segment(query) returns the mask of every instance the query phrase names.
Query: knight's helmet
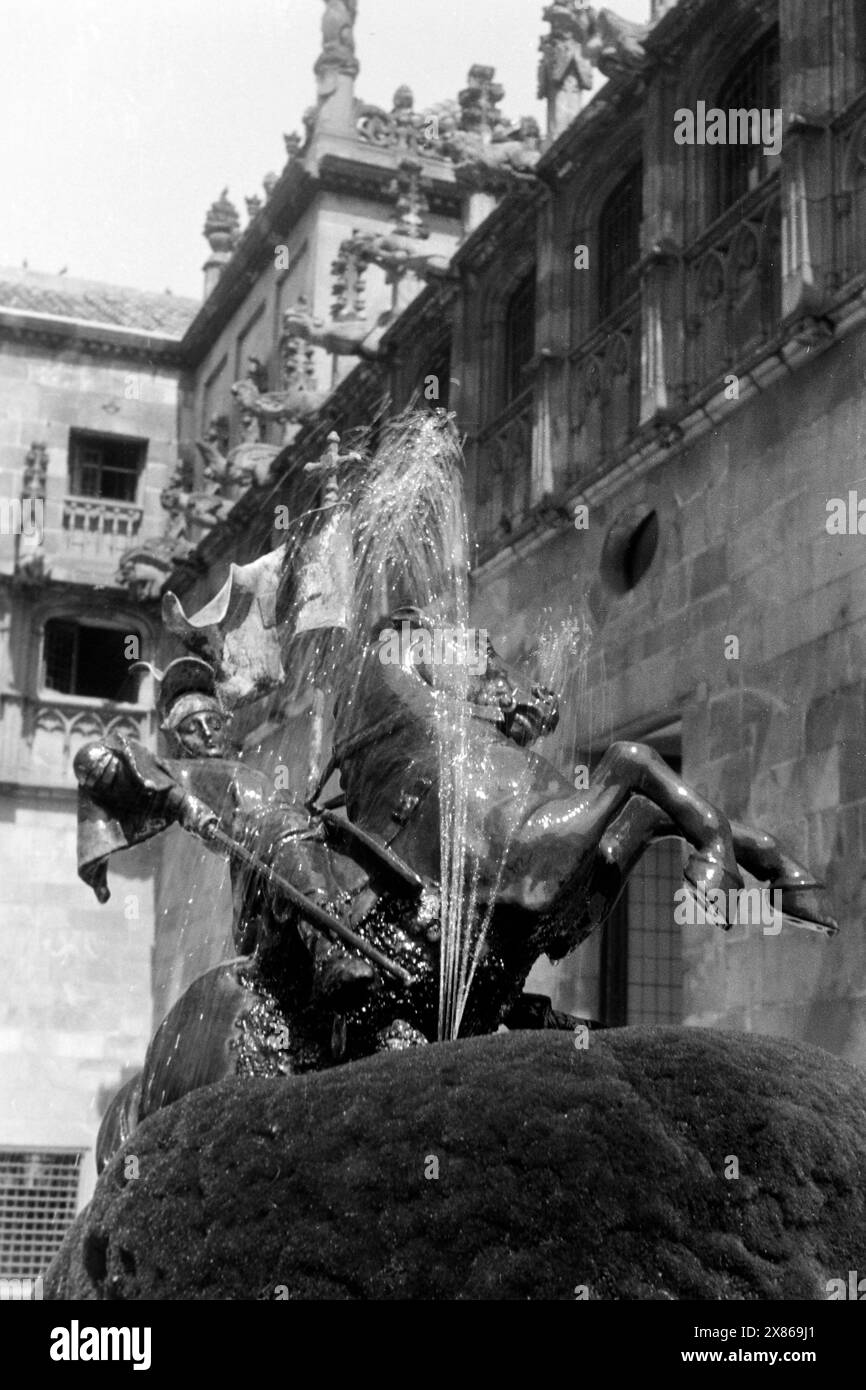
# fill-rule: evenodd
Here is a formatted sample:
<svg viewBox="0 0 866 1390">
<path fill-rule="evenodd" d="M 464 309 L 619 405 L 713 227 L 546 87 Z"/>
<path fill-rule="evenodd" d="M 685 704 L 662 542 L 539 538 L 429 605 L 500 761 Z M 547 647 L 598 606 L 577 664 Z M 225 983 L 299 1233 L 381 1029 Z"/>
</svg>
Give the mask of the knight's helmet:
<svg viewBox="0 0 866 1390">
<path fill-rule="evenodd" d="M 211 664 L 197 657 L 187 656 L 173 660 L 162 672 L 148 662 L 137 662 L 136 667 L 149 671 L 158 685 L 157 710 L 161 730 L 171 739 L 181 724 L 192 714 L 202 712 L 215 712 L 225 717 L 226 713 L 218 691 L 215 669 Z"/>
<path fill-rule="evenodd" d="M 174 730 L 188 715 L 201 709 L 209 709 L 224 713 L 217 689 L 215 670 L 211 664 L 197 657 L 185 656 L 172 661 L 165 670 L 160 680 L 157 708 L 162 729 L 167 732 Z"/>
</svg>

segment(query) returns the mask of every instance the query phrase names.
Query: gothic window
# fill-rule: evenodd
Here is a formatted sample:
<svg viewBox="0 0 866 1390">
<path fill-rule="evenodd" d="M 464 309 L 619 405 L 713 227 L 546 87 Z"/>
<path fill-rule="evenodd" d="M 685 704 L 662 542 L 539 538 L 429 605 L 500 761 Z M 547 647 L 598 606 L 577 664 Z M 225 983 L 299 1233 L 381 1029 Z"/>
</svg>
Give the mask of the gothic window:
<svg viewBox="0 0 866 1390">
<path fill-rule="evenodd" d="M 640 227 L 642 215 L 642 165 L 638 164 L 617 185 L 604 204 L 599 219 L 598 241 L 599 251 L 599 318 L 603 320 L 616 311 L 638 288 L 637 268 L 640 258 Z"/>
<path fill-rule="evenodd" d="M 738 61 L 734 70 L 720 89 L 715 106 L 726 112 L 734 110 L 758 111 L 759 121 L 763 111 L 775 112 L 779 107 L 780 87 L 779 38 L 777 29 L 772 29 Z M 748 142 L 730 143 L 711 149 L 716 161 L 715 206 L 712 213 L 717 217 L 739 199 L 756 187 L 773 167 L 764 154 L 761 140 Z"/>
<path fill-rule="evenodd" d="M 69 450 L 69 489 L 73 496 L 129 503 L 135 503 L 139 477 L 143 470 L 147 448 L 146 441 L 73 429 L 70 433 Z"/>
<path fill-rule="evenodd" d="M 535 269 L 534 266 L 513 292 L 508 302 L 505 323 L 505 370 L 506 404 L 510 403 L 526 389 L 527 383 L 524 370 L 534 354 L 535 338 Z"/>
<path fill-rule="evenodd" d="M 136 637 L 135 651 L 140 650 L 141 640 L 139 635 L 129 630 L 97 626 L 67 617 L 55 617 L 46 621 L 44 630 L 41 686 L 46 690 L 60 694 L 91 697 L 113 702 L 135 702 L 138 682 L 136 674 L 130 674 L 129 637 Z"/>
</svg>

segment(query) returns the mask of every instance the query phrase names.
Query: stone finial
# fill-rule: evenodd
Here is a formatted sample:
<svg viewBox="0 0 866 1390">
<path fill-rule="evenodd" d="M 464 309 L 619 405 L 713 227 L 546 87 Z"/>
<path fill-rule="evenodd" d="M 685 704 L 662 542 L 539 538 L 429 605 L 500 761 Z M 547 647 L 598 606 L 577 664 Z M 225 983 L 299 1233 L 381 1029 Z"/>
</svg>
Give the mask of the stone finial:
<svg viewBox="0 0 866 1390">
<path fill-rule="evenodd" d="M 538 96 L 548 102 L 548 134 L 554 139 L 581 110 L 584 92 L 591 90 L 593 83 L 592 63 L 586 49 L 596 30 L 596 11 L 580 0 L 558 0 L 544 9 L 543 17 L 552 30 L 540 40 L 541 59 L 538 76 Z"/>
<path fill-rule="evenodd" d="M 218 199 L 213 203 L 207 213 L 203 232 L 214 252 L 232 251 L 237 242 L 240 226 L 240 219 L 236 208 L 228 197 L 228 189 L 225 188 Z"/>
<path fill-rule="evenodd" d="M 476 64 L 469 71 L 466 88 L 459 93 L 459 102 L 462 112 L 461 126 L 465 131 L 478 134 L 485 140 L 493 139 L 505 122 L 497 108 L 504 95 L 504 88 L 494 80 L 495 68 Z"/>
<path fill-rule="evenodd" d="M 538 95 L 548 102 L 548 134 L 555 139 L 581 110 L 584 92 L 593 86 L 592 68 L 596 67 L 608 78 L 640 70 L 645 62 L 644 41 L 651 26 L 627 21 L 606 8 L 598 10 L 586 0 L 556 0 L 543 11 L 543 18 L 551 25 L 551 33 L 541 38 Z"/>
<path fill-rule="evenodd" d="M 292 132 L 283 136 L 288 162 L 292 162 L 299 154 L 303 145 L 302 137 L 296 132 Z"/>
<path fill-rule="evenodd" d="M 272 170 L 265 175 L 262 182 L 265 193 L 266 200 L 271 197 L 278 182 L 278 177 Z"/>
<path fill-rule="evenodd" d="M 320 77 L 329 70 L 343 73 L 353 78 L 358 74 L 359 64 L 355 54 L 354 27 L 357 16 L 357 0 L 325 0 L 325 11 L 322 21 L 322 50 L 314 66 L 315 74 Z"/>
<path fill-rule="evenodd" d="M 263 201 L 261 197 L 257 195 L 245 197 L 245 202 L 249 219 L 252 221 L 261 209 L 263 205 Z"/>
<path fill-rule="evenodd" d="M 48 465 L 48 452 L 45 442 L 33 442 L 25 458 L 21 494 L 22 498 L 44 498 L 45 494 Z"/>
<path fill-rule="evenodd" d="M 204 265 L 205 282 L 204 289 L 206 297 L 212 292 L 240 237 L 240 220 L 237 210 L 228 197 L 228 190 L 224 189 L 219 198 L 211 206 L 207 213 L 203 233 L 209 244 L 211 253 Z"/>
</svg>

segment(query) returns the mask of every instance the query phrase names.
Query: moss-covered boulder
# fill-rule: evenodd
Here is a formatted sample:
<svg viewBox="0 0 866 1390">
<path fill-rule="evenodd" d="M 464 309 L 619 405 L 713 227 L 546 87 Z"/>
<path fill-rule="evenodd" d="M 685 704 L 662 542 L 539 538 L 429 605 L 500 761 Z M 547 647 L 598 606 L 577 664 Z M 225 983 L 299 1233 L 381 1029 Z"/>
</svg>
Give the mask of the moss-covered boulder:
<svg viewBox="0 0 866 1390">
<path fill-rule="evenodd" d="M 568 1033 L 510 1033 L 372 1058 L 325 1073 L 283 1081 L 226 1081 L 192 1094 L 146 1122 L 103 1174 L 89 1208 L 79 1216 L 46 1278 L 46 1297 L 97 1299 L 824 1299 L 828 1280 L 866 1269 L 866 1077 L 821 1050 L 784 1041 L 704 1030 L 630 1028 L 592 1035 L 586 1050 Z"/>
</svg>

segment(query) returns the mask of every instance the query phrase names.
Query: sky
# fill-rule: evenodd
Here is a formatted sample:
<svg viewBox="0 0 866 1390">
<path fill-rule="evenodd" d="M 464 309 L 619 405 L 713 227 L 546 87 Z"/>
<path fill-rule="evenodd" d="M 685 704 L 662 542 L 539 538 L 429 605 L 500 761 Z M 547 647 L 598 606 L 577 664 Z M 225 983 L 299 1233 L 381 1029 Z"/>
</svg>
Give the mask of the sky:
<svg viewBox="0 0 866 1390">
<path fill-rule="evenodd" d="M 201 233 L 207 208 L 225 186 L 246 222 L 244 197 L 261 191 L 262 177 L 285 166 L 282 132 L 302 131 L 301 114 L 315 99 L 314 62 L 320 50 L 322 0 L 0 0 L 0 47 L 4 68 L 0 97 L 0 264 L 56 273 L 66 266 L 68 275 L 200 298 L 207 245 Z M 544 128 L 543 107 L 536 97 L 538 41 L 548 28 L 541 18 L 545 0 L 360 0 L 355 44 L 361 67 L 355 95 L 389 109 L 395 88 L 406 81 L 414 90 L 417 108 L 457 95 L 473 62 L 493 65 L 506 93 L 501 109 L 510 116 L 536 115 Z M 639 22 L 648 17 L 649 0 L 617 0 L 615 12 Z"/>
</svg>

